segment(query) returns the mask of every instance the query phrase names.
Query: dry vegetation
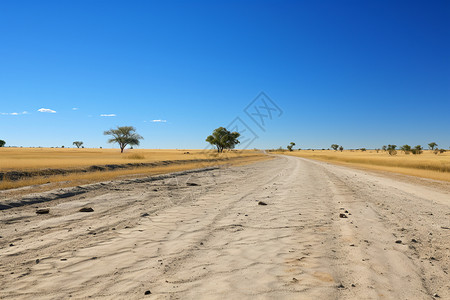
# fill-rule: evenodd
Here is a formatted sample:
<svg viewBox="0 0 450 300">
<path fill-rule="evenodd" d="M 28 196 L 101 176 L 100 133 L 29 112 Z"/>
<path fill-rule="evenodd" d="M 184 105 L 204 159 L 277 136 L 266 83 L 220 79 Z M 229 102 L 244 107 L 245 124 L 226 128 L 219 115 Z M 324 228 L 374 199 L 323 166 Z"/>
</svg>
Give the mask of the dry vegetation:
<svg viewBox="0 0 450 300">
<path fill-rule="evenodd" d="M 283 152 L 283 154 L 298 156 L 317 160 L 334 162 L 344 164 L 377 170 L 381 170 L 421 177 L 446 181 L 450 181 L 450 153 L 446 152 L 441 154 L 435 154 L 431 151 L 425 151 L 420 155 L 405 154 L 399 150 L 396 156 L 391 156 L 383 151 L 377 152 L 373 150 L 363 152 L 355 150 L 346 150 L 342 152 L 330 150 L 300 150 L 302 151 Z"/>
<path fill-rule="evenodd" d="M 214 151 L 194 150 L 129 150 L 122 154 L 116 149 L 79 149 L 57 148 L 0 148 L 0 172 L 17 171 L 21 172 L 48 169 L 60 169 L 79 170 L 81 171 L 64 175 L 42 176 L 36 176 L 19 180 L 0 180 L 0 190 L 50 183 L 59 183 L 58 186 L 71 186 L 113 179 L 126 176 L 145 176 L 205 167 L 217 165 L 232 164 L 232 165 L 249 163 L 266 158 L 262 153 L 255 151 L 234 151 L 218 154 Z M 168 162 L 167 164 L 155 166 L 147 166 L 115 170 L 91 172 L 82 172 L 81 169 L 93 166 L 101 166 L 114 164 L 121 165 L 132 163 L 156 163 L 159 162 Z"/>
</svg>

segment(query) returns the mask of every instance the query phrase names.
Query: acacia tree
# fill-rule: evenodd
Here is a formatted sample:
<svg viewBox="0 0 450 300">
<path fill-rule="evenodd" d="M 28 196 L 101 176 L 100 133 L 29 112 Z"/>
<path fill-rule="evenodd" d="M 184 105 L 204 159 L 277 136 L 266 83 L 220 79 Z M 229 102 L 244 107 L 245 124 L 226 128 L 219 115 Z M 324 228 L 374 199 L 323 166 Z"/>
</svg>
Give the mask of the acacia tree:
<svg viewBox="0 0 450 300">
<path fill-rule="evenodd" d="M 80 148 L 83 144 L 83 142 L 81 141 L 75 141 L 74 140 L 73 145 L 77 146 L 77 148 Z"/>
<path fill-rule="evenodd" d="M 395 155 L 397 154 L 396 147 L 397 149 L 397 145 L 393 145 L 389 144 L 387 147 L 387 152 L 388 150 L 389 155 Z"/>
<path fill-rule="evenodd" d="M 339 146 L 339 150 L 341 153 L 344 149 L 344 148 L 341 144 L 341 146 Z"/>
<path fill-rule="evenodd" d="M 409 154 L 411 150 L 411 146 L 410 146 L 406 144 L 404 145 L 399 149 L 402 150 L 405 154 Z"/>
<path fill-rule="evenodd" d="M 422 154 L 423 150 L 422 152 L 423 149 L 421 145 L 417 145 L 414 147 L 415 148 L 411 150 L 413 154 L 417 155 Z"/>
<path fill-rule="evenodd" d="M 333 150 L 338 151 L 336 150 L 340 147 L 339 146 L 338 144 L 332 144 L 331 147 Z"/>
<path fill-rule="evenodd" d="M 3 146 L 7 143 L 3 140 L 0 140 L 0 147 L 5 147 Z"/>
<path fill-rule="evenodd" d="M 111 129 L 107 131 L 104 132 L 104 135 L 110 135 L 113 137 L 108 140 L 108 143 L 118 143 L 121 150 L 122 154 L 124 149 L 127 145 L 139 145 L 139 140 L 144 138 L 143 137 L 136 133 L 136 128 L 132 126 L 123 126 L 121 127 L 117 126 L 117 129 Z"/>
<path fill-rule="evenodd" d="M 216 146 L 218 153 L 222 153 L 224 149 L 232 149 L 241 142 L 238 139 L 240 135 L 240 133 L 236 132 L 231 132 L 227 130 L 227 129 L 223 127 L 219 127 L 213 131 L 212 135 L 209 135 L 206 139 L 206 141 L 210 143 L 211 145 Z"/>
<path fill-rule="evenodd" d="M 429 149 L 434 150 L 434 148 L 438 146 L 438 144 L 434 142 L 432 142 L 428 144 L 429 148 Z"/>
<path fill-rule="evenodd" d="M 291 142 L 287 147 L 287 148 L 289 151 L 293 151 L 293 146 L 297 145 L 293 142 Z"/>
</svg>

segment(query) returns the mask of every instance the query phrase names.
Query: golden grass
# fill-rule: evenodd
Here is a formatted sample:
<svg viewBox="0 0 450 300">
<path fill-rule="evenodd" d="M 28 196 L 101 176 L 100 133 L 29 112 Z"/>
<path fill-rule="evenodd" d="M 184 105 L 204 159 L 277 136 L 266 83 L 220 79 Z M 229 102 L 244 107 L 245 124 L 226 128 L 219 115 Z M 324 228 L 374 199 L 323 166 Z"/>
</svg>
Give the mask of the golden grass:
<svg viewBox="0 0 450 300">
<path fill-rule="evenodd" d="M 47 168 L 78 168 L 96 165 L 135 163 L 137 159 L 139 163 L 145 163 L 169 160 L 179 160 L 208 159 L 218 157 L 214 151 L 194 150 L 176 150 L 140 149 L 126 150 L 122 155 L 118 149 L 96 149 L 52 148 L 0 148 L 0 171 L 23 170 L 37 170 Z M 255 151 L 234 151 L 221 154 L 218 156 L 237 157 L 249 153 L 255 154 Z M 183 154 L 188 151 L 191 154 Z"/>
<path fill-rule="evenodd" d="M 333 162 L 352 166 L 357 166 L 370 169 L 386 171 L 427 178 L 446 181 L 450 181 L 450 152 L 446 152 L 442 154 L 435 154 L 431 151 L 425 151 L 420 155 L 405 154 L 399 150 L 396 156 L 391 156 L 385 152 L 381 151 L 377 154 L 375 150 L 365 151 L 367 152 L 346 150 L 342 152 L 330 150 L 300 150 L 302 151 L 282 152 L 284 154 L 297 156 L 324 161 Z"/>
<path fill-rule="evenodd" d="M 49 168 L 56 169 L 67 168 L 80 169 L 95 165 L 138 163 L 149 163 L 161 161 L 186 161 L 180 163 L 157 166 L 151 166 L 105 171 L 71 173 L 66 175 L 40 176 L 19 180 L 6 180 L 0 181 L 0 190 L 52 183 L 46 187 L 38 187 L 39 191 L 55 188 L 55 183 L 60 187 L 64 187 L 110 180 L 125 177 L 139 177 L 153 175 L 226 164 L 237 165 L 252 163 L 269 157 L 257 151 L 235 151 L 218 154 L 213 151 L 193 150 L 132 150 L 122 154 L 116 149 L 84 149 L 8 148 L 0 148 L 0 172 L 15 171 L 32 171 Z M 191 162 L 197 159 L 207 159 L 212 161 Z M 183 154 L 187 151 L 191 154 Z"/>
</svg>

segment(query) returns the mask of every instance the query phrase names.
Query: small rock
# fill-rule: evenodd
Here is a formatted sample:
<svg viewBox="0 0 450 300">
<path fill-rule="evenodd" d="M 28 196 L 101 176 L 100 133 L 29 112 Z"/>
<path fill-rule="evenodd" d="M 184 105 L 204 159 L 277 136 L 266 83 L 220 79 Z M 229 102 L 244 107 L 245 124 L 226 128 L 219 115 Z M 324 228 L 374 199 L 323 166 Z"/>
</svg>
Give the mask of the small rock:
<svg viewBox="0 0 450 300">
<path fill-rule="evenodd" d="M 352 288 L 353 287 L 357 286 L 355 284 L 351 284 Z"/>
<path fill-rule="evenodd" d="M 419 242 L 417 240 L 413 238 L 412 240 L 411 238 L 411 242 L 415 243 Z"/>
<path fill-rule="evenodd" d="M 90 207 L 84 207 L 79 210 L 81 212 L 93 212 L 94 210 Z"/>
<path fill-rule="evenodd" d="M 11 247 L 15 245 L 13 244 L 12 242 L 9 246 Z"/>
<path fill-rule="evenodd" d="M 40 208 L 42 209 L 37 209 L 36 212 L 36 214 L 47 214 L 49 213 L 49 209 L 47 208 Z"/>
<path fill-rule="evenodd" d="M 148 289 L 147 292 L 146 290 L 144 294 L 146 295 L 150 295 L 151 293 L 150 289 L 149 291 Z"/>
<path fill-rule="evenodd" d="M 297 280 L 295 277 L 291 280 L 294 282 L 298 282 L 298 278 Z"/>
<path fill-rule="evenodd" d="M 186 183 L 187 186 L 199 186 L 199 184 L 195 183 Z"/>
<path fill-rule="evenodd" d="M 151 216 L 147 213 L 144 213 L 140 216 L 142 217 L 146 217 Z"/>
<path fill-rule="evenodd" d="M 266 205 L 268 204 L 262 201 L 260 201 L 259 200 L 258 205 Z"/>
<path fill-rule="evenodd" d="M 200 242 L 200 245 L 204 245 L 203 242 Z"/>
<path fill-rule="evenodd" d="M 346 287 L 342 284 L 340 284 L 339 283 L 338 288 L 342 289 Z"/>
<path fill-rule="evenodd" d="M 243 215 L 246 216 L 248 216 L 248 214 Z"/>
<path fill-rule="evenodd" d="M 403 242 L 400 240 L 396 240 L 395 243 L 400 244 Z"/>
<path fill-rule="evenodd" d="M 349 213 L 348 210 L 345 210 L 345 213 Z"/>
<path fill-rule="evenodd" d="M 39 264 L 40 260 L 41 259 L 37 259 L 35 260 L 36 264 Z"/>
<path fill-rule="evenodd" d="M 155 190 L 155 192 L 159 190 L 155 189 L 153 189 L 154 192 Z"/>
<path fill-rule="evenodd" d="M 436 298 L 440 298 L 440 296 L 436 293 L 432 295 L 434 296 L 432 297 Z"/>
<path fill-rule="evenodd" d="M 344 213 L 340 213 L 339 216 L 341 218 L 348 218 L 347 215 L 343 214 Z"/>
</svg>

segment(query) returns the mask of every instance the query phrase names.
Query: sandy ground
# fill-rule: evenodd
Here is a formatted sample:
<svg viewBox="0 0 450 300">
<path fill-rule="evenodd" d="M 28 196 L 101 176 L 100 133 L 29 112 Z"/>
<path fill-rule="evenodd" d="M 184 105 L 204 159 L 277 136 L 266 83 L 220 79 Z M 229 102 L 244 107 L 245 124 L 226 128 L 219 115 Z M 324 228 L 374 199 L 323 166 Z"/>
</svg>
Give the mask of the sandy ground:
<svg viewBox="0 0 450 300">
<path fill-rule="evenodd" d="M 435 299 L 450 299 L 449 255 L 450 239 L 450 186 L 446 184 L 432 184 L 428 181 L 400 179 L 376 173 L 294 157 L 281 156 L 274 159 L 245 166 L 190 172 L 148 180 L 143 179 L 118 181 L 81 188 L 85 192 L 55 191 L 47 202 L 0 210 L 0 298 L 17 299 L 65 299 L 70 298 L 145 299 Z M 0 204 L 20 203 L 21 199 L 0 199 Z M 50 208 L 50 214 L 36 215 L 36 208 Z M 94 212 L 79 212 L 80 207 L 92 207 Z M 268 205 L 258 205 L 259 200 Z"/>
</svg>

